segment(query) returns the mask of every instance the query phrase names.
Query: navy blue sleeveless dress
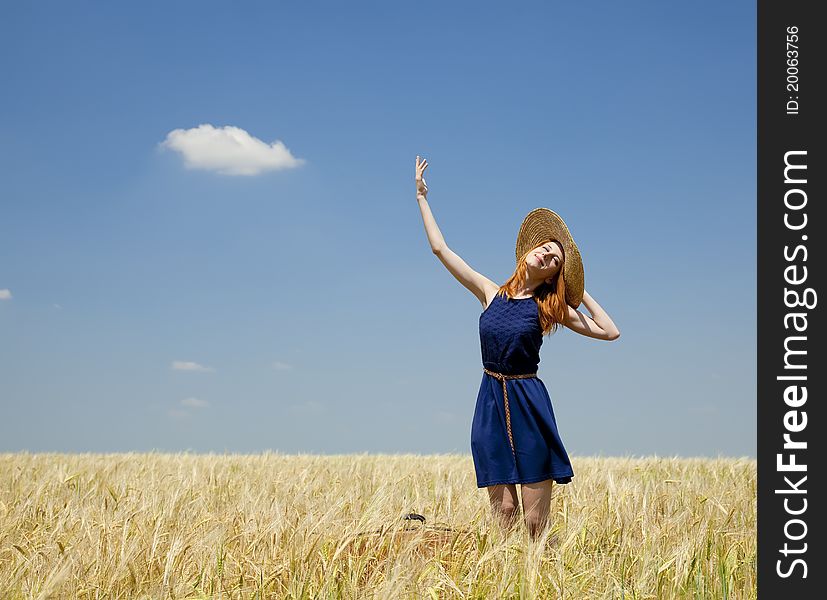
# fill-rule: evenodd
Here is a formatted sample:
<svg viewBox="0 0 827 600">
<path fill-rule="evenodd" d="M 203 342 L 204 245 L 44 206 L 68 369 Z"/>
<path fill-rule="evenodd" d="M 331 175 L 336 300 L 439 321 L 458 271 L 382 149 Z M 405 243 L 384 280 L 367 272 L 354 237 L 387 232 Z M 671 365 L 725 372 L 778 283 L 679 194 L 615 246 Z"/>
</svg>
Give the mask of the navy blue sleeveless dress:
<svg viewBox="0 0 827 600">
<path fill-rule="evenodd" d="M 552 479 L 559 484 L 569 483 L 574 475 L 570 460 L 559 435 L 550 398 L 544 383 L 537 377 L 506 380 L 511 433 L 509 438 L 502 380 L 483 371 L 471 429 L 471 447 L 478 488 L 501 484 L 532 483 Z M 498 293 L 479 317 L 479 325 L 483 368 L 507 375 L 536 373 L 539 363 L 539 352 L 543 339 L 535 298 L 510 299 Z"/>
</svg>

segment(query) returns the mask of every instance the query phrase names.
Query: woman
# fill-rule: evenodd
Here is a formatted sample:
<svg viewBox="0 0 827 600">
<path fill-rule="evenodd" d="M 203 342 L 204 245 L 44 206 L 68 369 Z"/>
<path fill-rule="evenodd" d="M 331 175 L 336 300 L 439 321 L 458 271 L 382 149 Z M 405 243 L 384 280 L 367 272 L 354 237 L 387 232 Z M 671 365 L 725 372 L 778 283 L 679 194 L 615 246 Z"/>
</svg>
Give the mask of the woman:
<svg viewBox="0 0 827 600">
<path fill-rule="evenodd" d="M 478 487 L 486 487 L 494 514 L 506 531 L 516 523 L 518 512 L 516 484 L 520 483 L 525 523 L 533 540 L 538 538 L 547 526 L 553 480 L 560 484 L 569 483 L 574 475 L 569 458 L 560 438 L 548 392 L 536 374 L 543 335 L 552 333 L 561 324 L 584 336 L 609 341 L 618 339 L 620 332 L 610 317 L 584 289 L 582 263 L 578 249 L 565 224 L 557 214 L 545 208 L 534 209 L 524 219 L 517 238 L 515 273 L 501 286 L 475 271 L 447 246 L 430 210 L 426 197 L 428 189 L 423 177 L 428 161 L 416 157 L 416 177 L 417 199 L 432 250 L 453 276 L 480 300 L 483 310 L 480 316 L 480 335 L 484 374 L 477 399 L 471 433 L 471 445 Z M 592 316 L 587 316 L 576 309 L 582 302 Z"/>
</svg>

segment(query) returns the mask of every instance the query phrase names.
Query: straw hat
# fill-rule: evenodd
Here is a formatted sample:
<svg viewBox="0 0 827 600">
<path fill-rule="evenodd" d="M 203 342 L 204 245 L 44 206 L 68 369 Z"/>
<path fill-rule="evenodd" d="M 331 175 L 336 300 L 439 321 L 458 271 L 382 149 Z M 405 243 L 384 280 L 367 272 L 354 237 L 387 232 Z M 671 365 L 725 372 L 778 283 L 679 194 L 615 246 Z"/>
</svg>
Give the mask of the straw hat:
<svg viewBox="0 0 827 600">
<path fill-rule="evenodd" d="M 579 250 L 572 237 L 565 223 L 559 215 L 547 208 L 536 208 L 528 213 L 521 225 L 516 242 L 516 259 L 518 263 L 523 255 L 549 239 L 557 240 L 562 244 L 564 251 L 564 278 L 566 290 L 566 303 L 576 309 L 582 301 L 584 290 L 584 273 L 582 261 Z"/>
</svg>

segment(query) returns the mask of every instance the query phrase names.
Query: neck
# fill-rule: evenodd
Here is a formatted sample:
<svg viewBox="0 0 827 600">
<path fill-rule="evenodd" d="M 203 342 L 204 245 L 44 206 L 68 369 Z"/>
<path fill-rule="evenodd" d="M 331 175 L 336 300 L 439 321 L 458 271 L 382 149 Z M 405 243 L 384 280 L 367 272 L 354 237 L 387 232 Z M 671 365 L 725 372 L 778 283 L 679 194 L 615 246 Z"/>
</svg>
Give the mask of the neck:
<svg viewBox="0 0 827 600">
<path fill-rule="evenodd" d="M 518 288 L 519 290 L 517 295 L 524 296 L 533 295 L 535 289 L 541 285 L 544 281 L 544 278 L 535 278 L 530 275 L 532 274 L 527 274 L 526 279 L 523 284 L 523 285 Z"/>
</svg>

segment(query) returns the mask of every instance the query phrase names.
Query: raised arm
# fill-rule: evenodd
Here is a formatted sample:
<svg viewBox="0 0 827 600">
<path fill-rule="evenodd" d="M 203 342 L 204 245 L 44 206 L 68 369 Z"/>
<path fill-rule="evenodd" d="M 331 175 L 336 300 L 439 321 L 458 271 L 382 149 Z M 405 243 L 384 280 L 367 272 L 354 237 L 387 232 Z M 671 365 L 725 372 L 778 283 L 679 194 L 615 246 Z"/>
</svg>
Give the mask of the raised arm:
<svg viewBox="0 0 827 600">
<path fill-rule="evenodd" d="M 590 317 L 567 305 L 567 316 L 564 324 L 572 330 L 585 336 L 608 341 L 614 340 L 620 337 L 620 332 L 610 317 L 590 295 L 584 289 L 583 298 L 583 304 L 591 314 Z"/>
<path fill-rule="evenodd" d="M 447 246 L 433 216 L 426 198 L 428 189 L 423 177 L 424 170 L 428 167 L 427 161 L 416 156 L 416 176 L 417 198 L 426 232 L 432 251 L 455 278 L 478 298 L 484 309 L 487 305 L 487 297 L 492 296 L 495 291 L 499 289 L 498 285 L 473 269 L 458 255 Z"/>
</svg>

